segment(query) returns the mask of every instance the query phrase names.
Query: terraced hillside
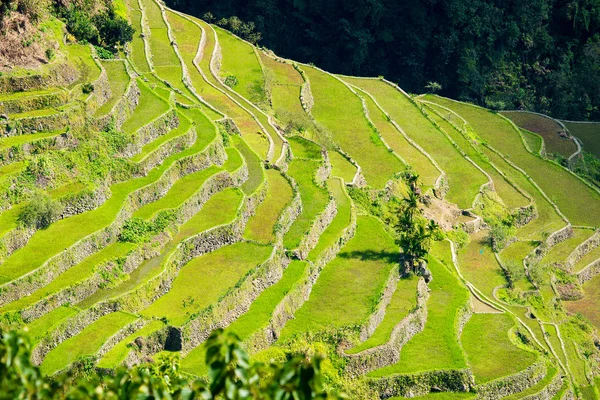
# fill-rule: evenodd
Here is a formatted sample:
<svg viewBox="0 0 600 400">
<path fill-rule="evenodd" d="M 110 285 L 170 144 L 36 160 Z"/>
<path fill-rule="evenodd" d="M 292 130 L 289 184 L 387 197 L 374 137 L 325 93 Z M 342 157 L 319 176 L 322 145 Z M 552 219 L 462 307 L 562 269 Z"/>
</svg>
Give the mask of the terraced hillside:
<svg viewBox="0 0 600 400">
<path fill-rule="evenodd" d="M 172 353 L 180 354 L 182 369 L 192 375 L 206 375 L 204 342 L 216 327 L 236 333 L 256 360 L 268 361 L 302 349 L 327 354 L 326 384 L 355 398 L 458 398 L 599 399 L 600 351 L 600 192 L 596 186 L 545 155 L 556 152 L 568 159 L 578 146 L 558 138 L 554 119 L 532 122 L 521 115 L 502 114 L 435 95 L 412 96 L 386 79 L 336 76 L 314 66 L 283 59 L 205 21 L 168 9 L 159 0 L 128 0 L 123 9 L 137 33 L 116 59 L 101 60 L 92 46 L 64 42 L 65 26 L 52 19 L 61 54 L 43 70 L 0 77 L 0 310 L 3 325 L 26 328 L 34 344 L 33 360 L 48 375 L 63 373 L 83 358 L 102 372 Z M 397 210 L 410 188 L 405 176 L 418 176 L 419 209 L 442 228 L 426 257 L 427 273 L 405 275 L 400 267 L 402 255 L 395 226 Z"/>
</svg>

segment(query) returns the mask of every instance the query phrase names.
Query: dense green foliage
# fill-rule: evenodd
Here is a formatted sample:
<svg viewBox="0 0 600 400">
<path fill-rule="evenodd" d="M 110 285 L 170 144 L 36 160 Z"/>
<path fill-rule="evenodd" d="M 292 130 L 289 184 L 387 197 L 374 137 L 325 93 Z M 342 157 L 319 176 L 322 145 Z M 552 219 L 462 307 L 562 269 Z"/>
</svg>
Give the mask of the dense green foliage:
<svg viewBox="0 0 600 400">
<path fill-rule="evenodd" d="M 425 88 L 440 89 L 443 95 L 474 101 L 492 108 L 513 108 L 522 107 L 573 119 L 600 119 L 600 34 L 600 4 L 599 0 L 535 1 L 444 0 L 388 2 L 380 0 L 365 2 L 361 1 L 257 0 L 248 1 L 236 0 L 168 0 L 168 4 L 177 9 L 200 16 L 209 10 L 217 19 L 236 15 L 243 20 L 255 22 L 264 39 L 261 43 L 286 57 L 313 63 L 327 70 L 348 75 L 384 75 L 409 91 L 422 92 Z"/>
<path fill-rule="evenodd" d="M 24 226 L 38 228 L 44 228 L 50 225 L 53 221 L 57 219 L 61 210 L 60 204 L 45 193 L 36 193 L 30 202 L 24 207 L 19 215 L 19 220 Z"/>
<path fill-rule="evenodd" d="M 327 394 L 321 382 L 321 356 L 309 358 L 304 355 L 291 356 L 284 364 L 271 364 L 251 363 L 237 336 L 217 329 L 207 341 L 206 361 L 209 371 L 209 381 L 192 380 L 180 371 L 178 357 L 166 357 L 157 363 L 140 365 L 131 369 L 120 367 L 111 375 L 101 375 L 95 372 L 88 360 L 82 358 L 69 373 L 53 378 L 42 376 L 39 369 L 30 362 L 31 345 L 27 336 L 15 331 L 3 332 L 0 342 L 0 398 L 15 399 L 208 399 L 319 399 L 336 398 Z"/>
</svg>

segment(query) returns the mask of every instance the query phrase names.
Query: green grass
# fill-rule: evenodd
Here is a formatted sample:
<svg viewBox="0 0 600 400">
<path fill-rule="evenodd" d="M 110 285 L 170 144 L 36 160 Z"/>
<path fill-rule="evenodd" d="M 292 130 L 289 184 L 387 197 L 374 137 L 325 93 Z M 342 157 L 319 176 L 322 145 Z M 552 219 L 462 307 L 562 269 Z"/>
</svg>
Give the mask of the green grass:
<svg viewBox="0 0 600 400">
<path fill-rule="evenodd" d="M 560 262 L 564 262 L 566 259 L 572 252 L 578 246 L 590 237 L 594 232 L 593 230 L 585 229 L 573 229 L 574 233 L 572 237 L 559 243 L 551 248 L 549 251 L 540 262 L 542 264 Z"/>
<path fill-rule="evenodd" d="M 476 145 L 471 142 L 472 139 L 468 139 L 450 123 L 450 122 L 462 128 L 463 122 L 456 115 L 449 112 L 434 104 L 427 104 L 429 114 L 454 141 L 468 157 L 469 157 L 492 178 L 496 192 L 507 206 L 512 209 L 528 205 L 530 200 L 517 190 L 490 164 L 489 159 L 476 148 Z M 435 110 L 439 115 L 430 111 Z"/>
<path fill-rule="evenodd" d="M 142 14 L 141 11 L 130 9 L 132 26 L 133 26 L 136 32 L 131 43 L 131 59 L 137 70 L 141 73 L 147 73 L 151 71 L 148 61 L 146 57 L 144 40 L 141 36 L 143 32 L 141 25 Z M 133 6 L 137 8 L 137 5 Z"/>
<path fill-rule="evenodd" d="M 257 155 L 248 145 L 245 140 L 244 140 L 238 136 L 232 136 L 231 139 L 234 145 L 243 157 L 248 169 L 248 179 L 241 187 L 243 191 L 246 195 L 250 195 L 256 191 L 265 179 L 264 171 L 261 160 Z"/>
<path fill-rule="evenodd" d="M 303 66 L 303 69 L 308 76 L 311 83 L 311 88 L 315 103 L 312 110 L 312 115 L 331 132 L 333 140 L 353 159 L 362 167 L 363 173 L 368 183 L 375 188 L 381 189 L 394 174 L 404 170 L 404 164 L 391 153 L 387 149 L 377 134 L 368 124 L 364 115 L 361 101 L 342 83 L 332 76 L 321 72 L 311 67 Z"/>
<path fill-rule="evenodd" d="M 176 92 L 176 98 L 180 101 L 186 104 L 194 104 L 193 96 L 189 90 L 182 81 L 183 77 L 183 73 L 182 69 L 180 65 L 174 66 L 171 65 L 167 66 L 155 66 L 155 71 L 158 76 L 162 79 L 167 81 L 174 87 L 183 93 L 188 97 L 184 97 L 180 94 Z"/>
<path fill-rule="evenodd" d="M 146 317 L 166 317 L 170 324 L 177 326 L 181 325 L 193 314 L 204 309 L 217 301 L 247 273 L 258 266 L 268 258 L 272 251 L 271 247 L 246 242 L 242 242 L 221 248 L 213 252 L 197 257 L 182 267 L 169 292 L 163 296 L 141 313 Z"/>
<path fill-rule="evenodd" d="M 402 319 L 406 317 L 409 313 L 416 305 L 416 286 L 418 279 L 414 276 L 398 280 L 398 286 L 391 299 L 389 304 L 386 309 L 385 317 L 372 335 L 364 342 L 350 349 L 345 353 L 354 354 L 370 348 L 375 347 L 387 343 L 394 328 Z"/>
<path fill-rule="evenodd" d="M 577 178 L 558 166 L 528 152 L 522 142 L 518 131 L 506 120 L 492 112 L 469 105 L 437 97 L 429 97 L 427 98 L 452 109 L 465 118 L 481 138 L 508 157 L 520 167 L 526 171 L 548 196 L 552 199 L 571 222 L 575 225 L 600 226 L 600 213 L 589 213 L 590 207 L 599 207 L 600 201 L 600 195 Z M 572 196 L 575 192 L 578 196 Z"/>
<path fill-rule="evenodd" d="M 420 175 L 422 181 L 428 186 L 433 186 L 440 173 L 428 158 L 416 148 L 408 142 L 405 138 L 389 121 L 386 115 L 379 109 L 375 103 L 365 92 L 361 92 L 366 102 L 370 117 L 373 122 L 388 145 L 407 163 Z M 380 87 L 382 83 L 376 80 L 352 78 L 344 78 L 343 79 L 352 84 L 364 89 L 376 98 L 380 105 L 382 100 L 376 97 L 380 91 L 388 88 Z M 391 94 L 395 94 L 392 90 Z"/>
<path fill-rule="evenodd" d="M 577 149 L 576 144 L 570 139 L 563 138 L 558 134 L 565 130 L 555 120 L 532 113 L 524 112 L 517 112 L 503 111 L 501 114 L 512 120 L 516 125 L 525 130 L 533 132 L 538 135 L 535 140 L 534 147 L 529 147 L 532 151 L 537 152 L 541 144 L 541 140 L 545 141 L 545 146 L 547 154 L 557 153 L 566 158 L 572 155 Z"/>
<path fill-rule="evenodd" d="M 401 350 L 399 362 L 375 371 L 368 375 L 378 377 L 394 374 L 409 373 L 441 369 L 461 369 L 466 367 L 465 357 L 458 340 L 456 326 L 458 309 L 462 307 L 469 299 L 468 291 L 460 285 L 458 279 L 439 261 L 430 255 L 428 265 L 434 278 L 429 284 L 430 292 L 430 297 L 427 303 L 428 314 L 424 330 L 413 337 Z M 424 357 L 423 354 L 435 354 L 435 357 Z"/>
<path fill-rule="evenodd" d="M 125 94 L 130 81 L 130 78 L 127 72 L 124 62 L 118 61 L 103 61 L 102 64 L 106 71 L 111 91 L 111 97 L 100 107 L 96 111 L 95 116 L 102 116 L 107 114 L 113 107 Z"/>
<path fill-rule="evenodd" d="M 44 335 L 54 327 L 55 327 L 62 321 L 68 317 L 77 313 L 78 309 L 75 308 L 68 305 L 59 307 L 37 319 L 25 325 L 26 326 L 29 336 L 34 344 L 38 342 Z"/>
<path fill-rule="evenodd" d="M 593 249 L 587 253 L 575 264 L 574 268 L 573 268 L 575 272 L 578 272 L 594 261 L 600 258 L 600 246 L 597 246 L 597 247 Z"/>
<path fill-rule="evenodd" d="M 21 297 L 21 298 L 0 308 L 0 312 L 14 311 L 24 309 L 43 299 L 45 297 L 77 283 L 92 276 L 98 266 L 105 262 L 125 255 L 134 248 L 134 244 L 130 243 L 117 242 L 107 246 L 87 257 L 83 261 L 67 270 L 53 279 L 49 284 L 35 291 L 29 295 Z"/>
<path fill-rule="evenodd" d="M 219 43 L 222 53 L 222 61 L 219 73 L 223 80 L 230 75 L 236 76 L 238 83 L 233 89 L 247 99 L 255 103 L 259 102 L 265 98 L 264 87 L 265 82 L 261 66 L 252 46 L 236 37 L 231 33 L 215 26 Z"/>
<path fill-rule="evenodd" d="M 526 389 L 521 392 L 514 394 L 510 396 L 504 397 L 504 399 L 509 400 L 514 400 L 521 399 L 527 396 L 532 395 L 537 393 L 547 386 L 550 383 L 557 373 L 557 369 L 551 366 L 548 366 L 547 372 L 543 379 L 534 385 Z"/>
<path fill-rule="evenodd" d="M 570 122 L 563 121 L 563 122 L 571 134 L 581 140 L 584 150 L 595 155 L 595 156 L 600 158 L 600 123 Z"/>
<path fill-rule="evenodd" d="M 200 190 L 206 181 L 221 170 L 219 167 L 211 166 L 200 171 L 194 172 L 184 176 L 176 181 L 165 195 L 155 201 L 147 204 L 137 210 L 132 216 L 148 220 L 157 216 L 160 211 L 178 208 L 195 193 Z"/>
<path fill-rule="evenodd" d="M 145 325 L 140 329 L 122 340 L 111 349 L 98 361 L 97 366 L 100 368 L 114 368 L 121 364 L 125 359 L 131 348 L 128 346 L 138 337 L 145 337 L 165 326 L 160 320 L 154 320 Z"/>
<path fill-rule="evenodd" d="M 600 275 L 597 275 L 583 285 L 584 295 L 582 299 L 575 301 L 568 301 L 562 302 L 568 311 L 575 314 L 579 313 L 588 318 L 597 329 L 600 329 L 600 310 L 598 306 L 600 303 Z M 599 257 L 600 255 L 600 251 L 598 251 Z"/>
<path fill-rule="evenodd" d="M 316 171 L 319 168 L 320 162 L 315 160 L 294 159 L 290 164 L 287 172 L 297 183 L 300 193 L 302 204 L 302 211 L 290 228 L 284 237 L 284 245 L 286 249 L 295 249 L 300 245 L 302 237 L 309 231 L 312 223 L 315 219 L 325 208 L 329 200 L 329 194 L 327 190 L 316 185 L 314 179 Z"/>
<path fill-rule="evenodd" d="M 554 325 L 544 325 L 545 332 L 547 333 L 546 337 L 547 337 L 553 349 L 565 367 L 567 365 L 567 361 L 560 342 L 556 329 Z"/>
<path fill-rule="evenodd" d="M 510 341 L 508 332 L 515 324 L 508 314 L 474 314 L 465 326 L 461 338 L 463 347 L 472 370 L 477 384 L 483 383 L 524 370 L 535 362 L 536 358 L 535 353 L 518 348 Z"/>
<path fill-rule="evenodd" d="M 41 132 L 32 134 L 13 136 L 8 136 L 0 138 L 0 150 L 12 147 L 17 147 L 27 143 L 33 143 L 43 139 L 56 137 L 64 132 L 62 129 L 57 131 Z"/>
<path fill-rule="evenodd" d="M 138 78 L 137 83 L 141 93 L 139 102 L 131 116 L 122 124 L 121 131 L 132 134 L 142 127 L 160 116 L 169 110 L 169 103 L 157 95 L 144 83 L 142 79 Z"/>
<path fill-rule="evenodd" d="M 485 175 L 469 162 L 455 149 L 451 143 L 421 112 L 406 96 L 381 80 L 364 80 L 363 86 L 368 88 L 383 108 L 398 125 L 433 158 L 447 175 L 449 190 L 446 195 L 446 199 L 457 204 L 460 208 L 470 208 L 475 197 L 479 192 L 480 186 L 487 181 Z M 424 161 L 414 166 L 418 173 L 418 168 Z"/>
<path fill-rule="evenodd" d="M 487 231 L 481 231 L 471 236 L 470 244 L 462 249 L 458 250 L 458 255 L 459 269 L 463 276 L 486 295 L 491 297 L 495 287 L 506 285 L 506 281 L 503 273 L 495 258 L 489 243 Z"/>
<path fill-rule="evenodd" d="M 234 172 L 240 168 L 244 165 L 244 161 L 241 154 L 237 149 L 232 147 L 229 147 L 225 149 L 227 155 L 227 159 L 222 167 L 229 172 Z"/>
<path fill-rule="evenodd" d="M 301 88 L 304 82 L 298 71 L 290 64 L 279 62 L 259 51 L 260 58 L 265 69 L 265 74 L 271 74 L 272 79 L 271 86 L 271 100 L 272 106 L 276 113 L 280 110 L 297 115 L 305 114 L 300 99 Z"/>
<path fill-rule="evenodd" d="M 134 315 L 121 312 L 113 312 L 102 317 L 85 328 L 78 334 L 64 341 L 48 353 L 41 365 L 41 372 L 46 375 L 51 375 L 68 366 L 82 356 L 95 354 L 109 337 L 118 332 L 121 328 L 137 319 Z"/>
<path fill-rule="evenodd" d="M 542 144 L 543 142 L 543 138 L 536 134 L 524 129 L 520 129 L 521 133 L 530 151 L 536 154 L 540 154 Z"/>
<path fill-rule="evenodd" d="M 426 395 L 414 397 L 411 399 L 418 400 L 455 400 L 475 398 L 477 394 L 470 392 L 432 392 Z M 391 397 L 390 400 L 399 400 L 406 399 L 406 397 Z"/>
<path fill-rule="evenodd" d="M 511 261 L 516 263 L 521 264 L 524 258 L 532 252 L 537 246 L 538 242 L 522 241 L 518 241 L 511 244 L 507 247 L 502 250 L 499 254 L 501 260 L 506 262 L 507 261 Z"/>
<path fill-rule="evenodd" d="M 83 83 L 89 83 L 93 82 L 99 78 L 101 73 L 101 69 L 94 61 L 91 56 L 91 50 L 89 45 L 77 44 L 70 44 L 66 46 L 68 54 L 69 62 L 75 64 L 80 71 L 80 77 L 68 86 L 69 90 L 77 85 Z"/>
<path fill-rule="evenodd" d="M 288 138 L 288 141 L 291 147 L 294 158 L 306 159 L 319 160 L 323 159 L 322 153 L 322 148 L 317 144 L 311 141 L 299 136 L 293 136 Z"/>
<path fill-rule="evenodd" d="M 136 163 L 141 161 L 150 154 L 156 150 L 164 144 L 170 141 L 187 133 L 190 129 L 192 125 L 190 120 L 180 114 L 179 117 L 180 122 L 178 127 L 169 131 L 165 134 L 160 136 L 156 139 L 147 144 L 143 147 L 141 152 L 132 157 L 131 156 L 131 161 Z"/>
<path fill-rule="evenodd" d="M 324 268 L 312 289 L 309 300 L 297 311 L 294 318 L 288 322 L 281 333 L 280 340 L 284 340 L 297 333 L 349 326 L 363 323 L 374 310 L 389 275 L 390 269 L 397 268 L 398 250 L 392 238 L 388 235 L 380 221 L 371 216 L 359 216 L 356 234 L 346 245 L 334 260 Z"/>
<path fill-rule="evenodd" d="M 332 167 L 331 176 L 335 177 L 339 177 L 343 179 L 347 183 L 351 183 L 353 180 L 356 173 L 357 169 L 351 162 L 344 157 L 337 151 L 330 151 L 328 154 Z"/>
<path fill-rule="evenodd" d="M 160 8 L 157 3 L 153 0 L 140 0 L 144 8 L 147 24 L 151 29 L 156 28 L 166 28 L 162 17 L 162 13 Z"/>
<path fill-rule="evenodd" d="M 263 243 L 269 243 L 273 241 L 275 237 L 274 232 L 275 225 L 280 215 L 284 208 L 293 198 L 293 191 L 288 181 L 283 177 L 279 171 L 272 169 L 265 171 L 268 186 L 266 198 L 258 205 L 255 215 L 251 217 L 248 221 L 244 235 L 245 239 L 254 240 Z"/>
<path fill-rule="evenodd" d="M 110 224 L 114 219 L 129 194 L 142 187 L 158 180 L 163 173 L 178 160 L 197 153 L 206 148 L 207 143 L 214 139 L 216 133 L 211 122 L 196 109 L 183 112 L 196 123 L 198 138 L 195 144 L 186 150 L 166 158 L 161 165 L 151 170 L 146 176 L 115 184 L 110 187 L 111 196 L 103 205 L 93 210 L 55 222 L 46 229 L 38 230 L 30 239 L 27 245 L 11 254 L 0 267 L 0 274 L 9 279 L 15 279 L 41 266 L 43 262 L 82 238 Z"/>
<path fill-rule="evenodd" d="M 351 224 L 351 200 L 346 193 L 344 185 L 342 181 L 338 179 L 332 178 L 327 183 L 329 191 L 333 194 L 337 209 L 337 213 L 328 227 L 324 231 L 319 238 L 318 242 L 314 249 L 308 254 L 308 259 L 315 261 L 321 253 L 332 245 L 337 240 L 344 229 Z"/>
</svg>

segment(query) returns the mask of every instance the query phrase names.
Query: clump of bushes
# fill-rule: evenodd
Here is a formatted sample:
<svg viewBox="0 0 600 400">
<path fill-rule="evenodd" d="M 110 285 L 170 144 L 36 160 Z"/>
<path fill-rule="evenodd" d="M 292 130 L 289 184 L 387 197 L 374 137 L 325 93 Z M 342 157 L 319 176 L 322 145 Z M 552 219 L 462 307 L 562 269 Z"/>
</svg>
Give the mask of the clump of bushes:
<svg viewBox="0 0 600 400">
<path fill-rule="evenodd" d="M 119 236 L 119 240 L 123 242 L 140 243 L 148 240 L 152 236 L 165 230 L 168 225 L 175 220 L 175 213 L 172 211 L 161 211 L 154 221 L 147 221 L 141 218 L 135 217 L 126 221 Z"/>
<path fill-rule="evenodd" d="M 225 78 L 224 82 L 226 85 L 232 88 L 233 88 L 238 85 L 238 78 L 233 75 L 229 75 Z"/>
<path fill-rule="evenodd" d="M 48 227 L 53 222 L 58 219 L 62 210 L 62 207 L 60 203 L 44 193 L 36 193 L 32 199 L 23 209 L 19 215 L 18 219 L 21 224 L 26 227 L 30 227 L 40 229 Z"/>
<path fill-rule="evenodd" d="M 262 33 L 256 31 L 256 25 L 253 21 L 245 22 L 236 16 L 232 16 L 228 18 L 222 18 L 217 21 L 216 24 L 230 31 L 251 43 L 255 44 L 262 39 Z M 204 14 L 203 18 L 208 22 L 212 23 L 216 20 L 212 13 L 209 12 Z"/>
</svg>

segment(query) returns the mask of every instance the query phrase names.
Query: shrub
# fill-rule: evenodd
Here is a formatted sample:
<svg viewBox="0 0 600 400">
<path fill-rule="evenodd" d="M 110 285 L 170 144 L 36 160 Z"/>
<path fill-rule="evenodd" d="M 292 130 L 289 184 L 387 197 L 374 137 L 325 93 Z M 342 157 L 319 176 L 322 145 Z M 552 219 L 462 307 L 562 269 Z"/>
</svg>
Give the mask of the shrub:
<svg viewBox="0 0 600 400">
<path fill-rule="evenodd" d="M 226 85 L 232 88 L 238 85 L 238 78 L 232 75 L 229 75 L 225 78 L 224 82 Z"/>
<path fill-rule="evenodd" d="M 119 240 L 123 242 L 139 243 L 142 242 L 152 233 L 153 229 L 152 223 L 146 221 L 140 218 L 135 217 L 126 221 L 119 236 Z"/>
<path fill-rule="evenodd" d="M 92 19 L 99 33 L 100 39 L 106 46 L 110 48 L 130 42 L 133 38 L 133 35 L 135 31 L 131 25 L 122 17 L 116 14 L 113 7 L 109 7 L 108 10 L 97 15 Z"/>
<path fill-rule="evenodd" d="M 91 83 L 86 83 L 82 85 L 82 91 L 84 94 L 88 94 L 94 91 L 94 85 Z"/>
<path fill-rule="evenodd" d="M 59 217 L 62 210 L 62 207 L 59 202 L 51 198 L 46 193 L 36 193 L 33 198 L 23 209 L 19 215 L 19 220 L 22 225 L 39 229 L 47 227 Z"/>
<path fill-rule="evenodd" d="M 49 49 L 46 49 L 45 54 L 48 60 L 52 60 L 54 58 L 55 54 L 55 50 L 51 48 L 47 48 Z"/>
<path fill-rule="evenodd" d="M 100 46 L 94 46 L 95 49 L 97 54 L 100 59 L 113 59 L 115 58 L 113 53 L 110 50 Z"/>
<path fill-rule="evenodd" d="M 62 18 L 65 22 L 68 30 L 78 41 L 83 42 L 98 43 L 99 37 L 98 30 L 91 20 L 89 12 L 77 9 L 74 5 L 62 11 Z"/>
</svg>

